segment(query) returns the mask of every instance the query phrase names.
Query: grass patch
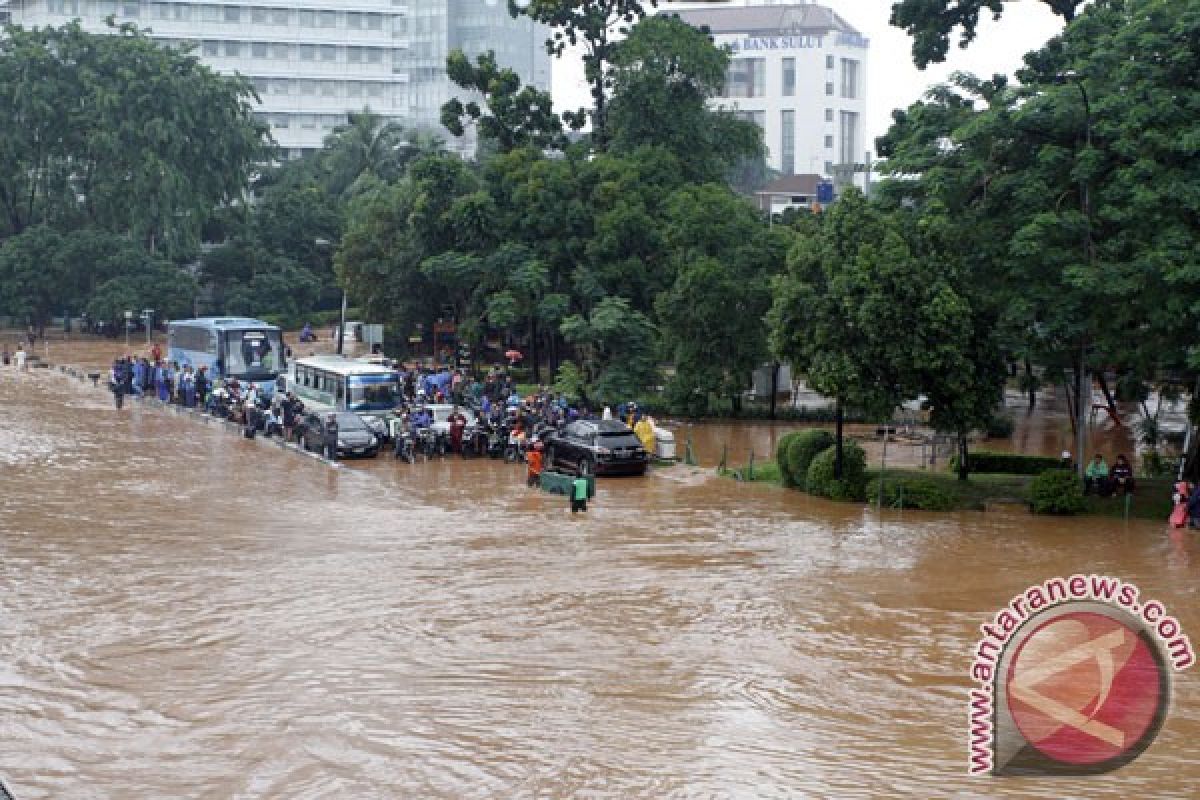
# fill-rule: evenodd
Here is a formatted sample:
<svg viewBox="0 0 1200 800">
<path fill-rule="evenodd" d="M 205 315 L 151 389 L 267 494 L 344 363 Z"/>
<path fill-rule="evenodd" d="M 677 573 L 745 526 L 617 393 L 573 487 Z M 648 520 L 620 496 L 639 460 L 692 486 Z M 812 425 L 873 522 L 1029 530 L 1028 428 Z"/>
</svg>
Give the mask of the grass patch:
<svg viewBox="0 0 1200 800">
<path fill-rule="evenodd" d="M 781 473 L 777 462 L 773 461 L 755 462 L 752 474 L 748 465 L 736 468 L 728 468 L 720 469 L 718 473 L 723 476 L 746 482 L 755 482 L 772 483 L 777 485 L 781 483 Z"/>
</svg>

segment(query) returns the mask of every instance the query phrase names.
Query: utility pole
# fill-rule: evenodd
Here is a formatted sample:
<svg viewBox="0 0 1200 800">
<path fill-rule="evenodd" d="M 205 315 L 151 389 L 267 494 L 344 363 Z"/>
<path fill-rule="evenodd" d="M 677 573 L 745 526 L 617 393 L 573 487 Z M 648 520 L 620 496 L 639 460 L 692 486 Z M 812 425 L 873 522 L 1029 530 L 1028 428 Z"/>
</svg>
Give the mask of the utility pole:
<svg viewBox="0 0 1200 800">
<path fill-rule="evenodd" d="M 1091 383 L 1087 376 L 1087 357 L 1088 337 L 1086 330 L 1081 334 L 1079 349 L 1077 373 L 1076 436 L 1076 458 L 1077 472 L 1081 480 L 1085 477 L 1088 416 L 1091 404 Z M 1080 183 L 1081 210 L 1084 216 L 1084 252 L 1089 271 L 1095 270 L 1095 250 L 1092 234 L 1092 214 L 1089 179 L 1086 174 L 1081 174 Z M 1075 74 L 1073 83 L 1078 87 L 1083 102 L 1085 130 L 1085 151 L 1092 148 L 1091 108 L 1088 95 L 1081 76 Z"/>
</svg>

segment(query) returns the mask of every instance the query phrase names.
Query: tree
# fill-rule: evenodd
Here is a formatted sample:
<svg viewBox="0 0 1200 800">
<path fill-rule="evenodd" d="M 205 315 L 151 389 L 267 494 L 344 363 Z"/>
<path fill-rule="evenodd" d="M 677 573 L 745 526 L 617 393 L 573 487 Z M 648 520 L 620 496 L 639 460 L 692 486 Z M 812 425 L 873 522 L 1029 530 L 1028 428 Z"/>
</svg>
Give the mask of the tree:
<svg viewBox="0 0 1200 800">
<path fill-rule="evenodd" d="M 85 33 L 77 22 L 58 29 L 9 28 L 0 47 L 0 102 L 10 121 L 0 132 L 0 214 L 9 235 L 42 223 L 63 229 L 87 225 L 126 235 L 150 250 L 182 255 L 194 252 L 201 226 L 216 207 L 240 199 L 252 170 L 269 156 L 267 129 L 252 116 L 252 88 L 244 78 L 218 75 L 187 53 L 165 48 L 131 26 L 118 27 L 111 35 Z"/>
<path fill-rule="evenodd" d="M 914 63 L 922 70 L 931 63 L 939 63 L 945 60 L 950 44 L 950 34 L 961 28 L 959 46 L 965 49 L 975 38 L 979 18 L 985 9 L 991 12 L 994 19 L 998 19 L 1003 11 L 1006 0 L 899 0 L 892 5 L 891 25 L 905 30 L 913 39 L 912 53 Z M 1067 23 L 1071 23 L 1085 0 L 1038 0 Z"/>
<path fill-rule="evenodd" d="M 456 85 L 483 96 L 487 107 L 486 112 L 473 100 L 464 104 L 455 97 L 442 106 L 441 123 L 454 135 L 463 136 L 467 124 L 476 124 L 481 138 L 494 143 L 501 153 L 518 148 L 530 146 L 540 149 L 562 149 L 566 144 L 561 120 L 554 112 L 550 94 L 529 86 L 522 88 L 518 74 L 509 67 L 501 68 L 498 64 L 493 50 L 478 56 L 474 66 L 461 50 L 454 50 L 447 59 L 447 75 Z"/>
<path fill-rule="evenodd" d="M 788 254 L 787 272 L 773 280 L 775 298 L 768 317 L 772 350 L 806 374 L 809 385 L 837 401 L 837 447 L 835 477 L 841 478 L 842 419 L 847 404 L 876 417 L 887 416 L 904 399 L 918 394 L 924 374 L 951 374 L 962 367 L 957 335 L 967 327 L 970 310 L 945 275 L 918 260 L 895 218 L 870 205 L 858 190 L 849 190 L 820 219 L 815 238 L 799 238 Z"/>
<path fill-rule="evenodd" d="M 732 112 L 711 110 L 706 103 L 723 89 L 729 58 L 728 52 L 716 47 L 705 33 L 675 17 L 650 16 L 637 23 L 613 51 L 611 77 L 613 92 L 607 114 L 609 148 L 612 153 L 630 153 L 645 145 L 664 147 L 679 160 L 685 180 L 699 182 L 723 180 L 742 160 L 763 156 L 760 128 L 752 122 L 737 118 Z"/>
<path fill-rule="evenodd" d="M 632 309 L 627 298 L 607 297 L 598 302 L 589 315 L 571 315 L 563 321 L 561 328 L 565 339 L 576 347 L 580 355 L 580 367 L 585 378 L 584 403 L 615 403 L 634 397 L 657 380 L 657 371 L 653 355 L 657 335 L 648 316 Z"/>
<path fill-rule="evenodd" d="M 365 191 L 374 184 L 395 182 L 402 176 L 408 163 L 422 155 L 427 147 L 415 133 L 406 131 L 400 123 L 384 118 L 367 108 L 357 112 L 349 112 L 346 124 L 338 127 L 326 138 L 318 163 L 325 182 L 327 192 L 335 198 L 341 198 Z"/>
<path fill-rule="evenodd" d="M 782 267 L 787 247 L 786 229 L 769 229 L 755 209 L 724 186 L 709 184 L 680 188 L 667 203 L 665 233 L 675 276 L 674 283 L 657 298 L 656 307 L 665 346 L 676 371 L 667 388 L 673 405 L 697 414 L 709 413 L 711 397 L 729 398 L 736 410 L 753 371 L 769 356 L 763 319 L 771 304 L 770 275 Z"/>
<path fill-rule="evenodd" d="M 627 35 L 636 23 L 643 18 L 647 7 L 657 7 L 658 0 L 532 0 L 523 12 L 513 1 L 509 0 L 510 13 L 515 16 L 522 13 L 555 29 L 546 43 L 547 53 L 558 58 L 569 47 L 582 46 L 585 78 L 589 84 L 593 108 L 564 113 L 564 118 L 573 129 L 580 131 L 590 119 L 592 126 L 591 138 L 595 149 L 603 151 L 608 147 L 607 109 L 609 92 L 612 88 L 611 64 L 615 49 L 621 37 Z"/>
<path fill-rule="evenodd" d="M 53 313 L 76 297 L 73 281 L 63 270 L 58 255 L 64 244 L 59 233 L 47 226 L 40 226 L 27 229 L 0 244 L 0 302 L 9 314 L 28 318 L 30 324 L 42 330 Z"/>
<path fill-rule="evenodd" d="M 119 276 L 110 279 L 99 286 L 88 302 L 88 313 L 93 319 L 119 322 L 126 312 L 152 307 L 162 319 L 190 317 L 196 290 L 195 281 L 186 272 L 171 264 L 140 252 L 137 262 L 126 265 Z"/>
</svg>

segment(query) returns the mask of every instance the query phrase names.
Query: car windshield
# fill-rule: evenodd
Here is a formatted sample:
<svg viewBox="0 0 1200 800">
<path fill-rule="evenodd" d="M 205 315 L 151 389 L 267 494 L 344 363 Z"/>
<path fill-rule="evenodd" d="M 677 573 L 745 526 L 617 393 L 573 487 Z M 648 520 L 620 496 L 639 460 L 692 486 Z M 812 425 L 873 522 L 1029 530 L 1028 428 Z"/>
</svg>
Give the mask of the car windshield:
<svg viewBox="0 0 1200 800">
<path fill-rule="evenodd" d="M 384 375 L 370 375 L 366 376 L 349 376 L 349 389 L 348 408 L 357 411 L 381 411 L 395 408 L 398 395 L 398 385 L 394 376 Z"/>
<path fill-rule="evenodd" d="M 640 447 L 641 443 L 639 439 L 631 433 L 623 432 L 605 432 L 598 434 L 597 445 L 611 449 Z"/>
<path fill-rule="evenodd" d="M 336 414 L 337 423 L 340 431 L 356 431 L 358 430 L 367 431 L 366 425 L 358 415 L 353 413 L 344 412 Z"/>
</svg>

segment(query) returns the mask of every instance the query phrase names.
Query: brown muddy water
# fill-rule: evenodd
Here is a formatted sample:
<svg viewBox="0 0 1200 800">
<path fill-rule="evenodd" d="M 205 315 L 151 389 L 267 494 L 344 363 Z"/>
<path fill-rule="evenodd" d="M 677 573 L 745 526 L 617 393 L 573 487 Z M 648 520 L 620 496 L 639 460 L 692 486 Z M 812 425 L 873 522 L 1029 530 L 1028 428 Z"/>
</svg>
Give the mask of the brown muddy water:
<svg viewBox="0 0 1200 800">
<path fill-rule="evenodd" d="M 1013 594 L 1052 576 L 1088 571 L 1119 576 L 1164 601 L 1194 638 L 1200 637 L 1200 538 L 1143 522 L 1040 519 L 1020 513 L 883 513 L 714 477 L 712 469 L 667 468 L 640 479 L 603 480 L 589 514 L 572 517 L 563 499 L 523 488 L 521 468 L 491 461 L 357 462 L 338 470 L 190 418 L 132 403 L 116 412 L 109 395 L 54 372 L 0 370 L 0 772 L 22 800 L 33 798 L 392 798 L 1194 797 L 1199 778 L 1200 686 L 1195 670 L 1176 675 L 1172 711 L 1158 740 L 1139 760 L 1109 776 L 1071 779 L 969 779 L 966 775 L 966 698 L 977 631 Z M 715 441 L 764 435 L 762 427 L 706 427 Z"/>
</svg>

